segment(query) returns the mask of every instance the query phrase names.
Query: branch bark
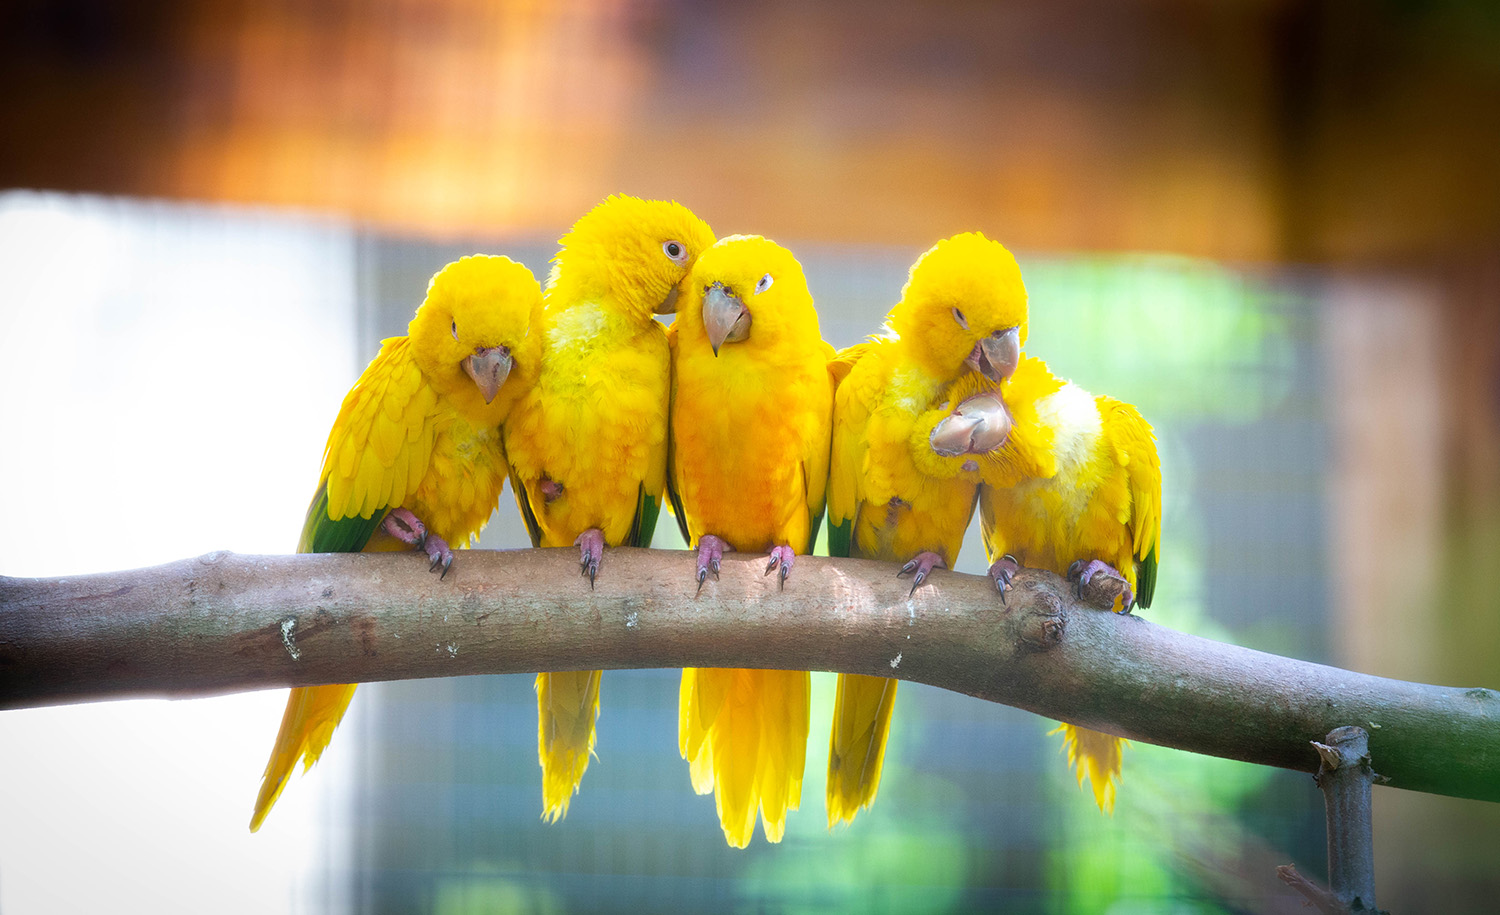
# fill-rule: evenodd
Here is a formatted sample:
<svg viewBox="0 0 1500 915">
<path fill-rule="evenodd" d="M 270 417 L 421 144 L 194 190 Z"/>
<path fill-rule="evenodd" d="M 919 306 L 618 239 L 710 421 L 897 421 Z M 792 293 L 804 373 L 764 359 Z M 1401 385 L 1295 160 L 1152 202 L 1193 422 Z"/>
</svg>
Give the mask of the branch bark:
<svg viewBox="0 0 1500 915">
<path fill-rule="evenodd" d="M 1370 748 L 1393 786 L 1463 797 L 1500 801 L 1500 692 L 1449 688 L 1374 677 L 1203 639 L 1079 603 L 1068 584 L 1050 573 L 1025 569 L 1003 606 L 986 578 L 939 571 L 911 597 L 886 563 L 801 556 L 784 593 L 762 573 L 763 557 L 727 555 L 721 576 L 698 595 L 685 552 L 612 549 L 594 590 L 579 577 L 574 549 L 463 552 L 445 580 L 428 573 L 426 563 L 401 554 L 249 556 L 217 553 L 153 568 L 62 579 L 0 578 L 0 709 L 134 696 L 197 696 L 268 687 L 544 670 L 727 666 L 825 670 L 888 676 L 942 687 L 1130 738 L 1206 754 L 1313 772 L 1318 759 L 1307 744 L 1352 721 L 1370 728 Z"/>
</svg>

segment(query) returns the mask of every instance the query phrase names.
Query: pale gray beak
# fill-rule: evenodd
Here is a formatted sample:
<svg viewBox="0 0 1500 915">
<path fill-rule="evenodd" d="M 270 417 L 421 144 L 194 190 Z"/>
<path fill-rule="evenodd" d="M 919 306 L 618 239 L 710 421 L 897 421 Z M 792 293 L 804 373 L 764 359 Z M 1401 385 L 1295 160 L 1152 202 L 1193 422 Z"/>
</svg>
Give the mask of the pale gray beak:
<svg viewBox="0 0 1500 915">
<path fill-rule="evenodd" d="M 1012 328 L 1002 331 L 998 331 L 978 342 L 965 362 L 969 367 L 994 382 L 1000 382 L 1010 377 L 1014 372 L 1019 362 L 1021 349 L 1018 328 Z"/>
<path fill-rule="evenodd" d="M 711 346 L 715 355 L 724 343 L 741 342 L 748 338 L 752 317 L 739 298 L 717 281 L 705 290 L 702 309 L 703 317 Z"/>
<path fill-rule="evenodd" d="M 514 364 L 508 346 L 495 346 L 497 347 L 476 348 L 475 352 L 461 360 L 461 367 L 472 379 L 483 395 L 486 404 L 492 403 Z"/>
</svg>

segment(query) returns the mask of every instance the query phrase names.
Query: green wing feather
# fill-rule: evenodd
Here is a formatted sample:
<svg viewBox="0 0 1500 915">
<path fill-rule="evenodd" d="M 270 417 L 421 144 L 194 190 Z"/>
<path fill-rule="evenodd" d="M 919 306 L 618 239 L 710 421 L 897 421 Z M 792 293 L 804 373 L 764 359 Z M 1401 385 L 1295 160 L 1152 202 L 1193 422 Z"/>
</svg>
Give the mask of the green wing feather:
<svg viewBox="0 0 1500 915">
<path fill-rule="evenodd" d="M 854 518 L 850 517 L 838 524 L 829 523 L 828 545 L 828 556 L 839 557 L 847 557 L 851 555 Z"/>
<path fill-rule="evenodd" d="M 1154 547 L 1138 565 L 1138 579 L 1135 594 L 1136 600 L 1140 607 L 1149 608 L 1153 596 L 1156 580 L 1158 563 L 1157 552 Z"/>
<path fill-rule="evenodd" d="M 680 496 L 675 487 L 674 471 L 675 465 L 675 446 L 670 419 L 674 414 L 677 387 L 676 364 L 677 326 L 675 322 L 667 330 L 667 338 L 671 355 L 668 416 L 666 494 L 683 540 L 691 549 L 694 545 L 689 530 Z"/>
<path fill-rule="evenodd" d="M 689 548 L 693 548 L 693 541 L 689 532 L 685 514 L 680 496 L 675 487 L 674 469 L 675 465 L 675 445 L 669 424 L 667 443 L 668 452 L 667 459 L 666 493 L 683 540 Z M 674 371 L 672 390 L 675 399 L 675 373 Z"/>
<path fill-rule="evenodd" d="M 346 552 L 358 552 L 362 551 L 385 515 L 385 511 L 378 511 L 370 517 L 349 516 L 335 520 L 329 517 L 327 486 L 325 481 L 319 487 L 309 508 L 298 545 L 298 552 L 307 553 Z"/>
<path fill-rule="evenodd" d="M 691 548 L 693 543 L 686 520 L 681 500 L 679 495 L 669 479 L 667 488 L 667 492 L 678 527 L 684 541 Z"/>
<path fill-rule="evenodd" d="M 638 490 L 638 502 L 634 521 L 626 541 L 626 545 L 647 548 L 651 546 L 660 509 L 660 501 L 646 493 L 643 483 Z"/>
<path fill-rule="evenodd" d="M 510 483 L 533 547 L 539 547 L 541 543 L 542 533 L 525 487 L 513 470 L 510 475 Z"/>
</svg>

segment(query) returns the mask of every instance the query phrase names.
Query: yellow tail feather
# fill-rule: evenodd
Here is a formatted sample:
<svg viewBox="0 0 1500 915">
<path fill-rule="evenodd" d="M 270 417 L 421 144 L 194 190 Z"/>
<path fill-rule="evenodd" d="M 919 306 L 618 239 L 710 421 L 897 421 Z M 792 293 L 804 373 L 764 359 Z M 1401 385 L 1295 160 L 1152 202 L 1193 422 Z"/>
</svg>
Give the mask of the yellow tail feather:
<svg viewBox="0 0 1500 915">
<path fill-rule="evenodd" d="M 1069 766 L 1075 772 L 1080 788 L 1087 777 L 1098 807 L 1106 814 L 1112 813 L 1122 768 L 1122 752 L 1125 741 L 1115 736 L 1064 723 L 1050 733 L 1062 733 Z"/>
<path fill-rule="evenodd" d="M 744 849 L 753 837 L 757 811 L 768 841 L 779 842 L 784 835 L 787 812 L 799 808 L 810 716 L 810 675 L 805 672 L 721 669 L 685 669 L 680 693 L 679 744 L 683 757 L 689 761 L 693 787 L 700 794 L 714 791 L 717 811 L 729 846 Z"/>
<path fill-rule="evenodd" d="M 257 832 L 284 788 L 299 758 L 304 761 L 304 772 L 316 763 L 344 714 L 355 691 L 356 684 L 295 688 L 291 691 L 280 728 L 267 765 L 250 824 L 250 832 Z"/>
<path fill-rule="evenodd" d="M 536 682 L 539 728 L 539 760 L 543 773 L 543 818 L 553 823 L 566 816 L 571 798 L 577 791 L 588 766 L 596 741 L 595 723 L 599 710 L 599 688 L 602 671 L 539 673 Z"/>
<path fill-rule="evenodd" d="M 837 692 L 830 741 L 826 801 L 829 829 L 838 824 L 852 822 L 859 810 L 872 804 L 878 791 L 884 752 L 893 712 L 898 680 L 860 675 L 839 674 L 837 682 Z"/>
</svg>

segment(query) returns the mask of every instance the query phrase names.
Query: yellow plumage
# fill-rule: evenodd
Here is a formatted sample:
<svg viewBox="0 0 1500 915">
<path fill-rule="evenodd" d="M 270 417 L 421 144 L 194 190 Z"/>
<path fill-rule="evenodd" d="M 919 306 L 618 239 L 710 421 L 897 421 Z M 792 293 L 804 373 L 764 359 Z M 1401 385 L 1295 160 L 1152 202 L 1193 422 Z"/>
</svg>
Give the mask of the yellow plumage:
<svg viewBox="0 0 1500 915">
<path fill-rule="evenodd" d="M 1133 406 L 1101 395 L 1097 397 L 1053 375 L 1040 360 L 1025 357 L 1003 392 L 1007 407 L 1016 415 L 1017 434 L 1003 447 L 979 459 L 983 479 L 979 503 L 986 550 L 992 562 L 1009 554 L 1021 565 L 1067 575 L 1073 564 L 1101 560 L 1120 572 L 1143 607 L 1152 600 L 1160 537 L 1162 475 L 1152 429 Z M 1064 723 L 1061 728 L 1069 762 L 1081 784 L 1088 779 L 1100 810 L 1111 811 L 1121 770 L 1121 739 Z M 955 403 L 968 395 L 973 388 L 957 388 Z M 1022 453 L 1023 445 L 1033 448 L 1043 460 Z M 1129 610 L 1119 598 L 1115 607 L 1122 612 Z"/>
<path fill-rule="evenodd" d="M 817 318 L 801 267 L 788 251 L 763 238 L 737 236 L 721 240 L 700 257 L 686 285 L 687 293 L 674 326 L 671 486 L 674 506 L 687 541 L 702 548 L 706 538 L 721 538 L 733 551 L 773 553 L 784 566 L 785 547 L 801 555 L 810 550 L 823 509 L 828 463 L 833 386 L 827 363 L 833 352 L 821 339 Z M 782 839 L 787 813 L 799 806 L 808 732 L 810 676 L 804 671 L 685 669 L 680 692 L 679 746 L 697 793 L 714 792 L 721 825 L 730 846 L 745 847 L 753 836 L 757 812 L 769 842 Z M 714 331 L 710 323 L 729 315 Z"/>
<path fill-rule="evenodd" d="M 982 378 L 974 364 L 986 345 L 1013 329 L 1017 351 L 1024 340 L 1028 301 L 1016 261 L 1003 246 L 974 232 L 939 241 L 914 264 L 905 290 L 887 320 L 889 333 L 839 353 L 838 363 L 844 376 L 837 390 L 828 503 L 831 553 L 898 562 L 917 561 L 921 576 L 934 560 L 948 568 L 955 562 L 973 511 L 979 480 L 978 467 L 970 457 L 939 457 L 928 445 L 933 424 L 948 413 L 948 389 L 962 376 Z M 841 673 L 838 682 L 830 744 L 826 800 L 829 826 L 852 821 L 860 809 L 871 805 L 877 793 L 897 689 L 894 679 Z"/>
<path fill-rule="evenodd" d="M 539 334 L 531 329 L 541 316 L 541 291 L 530 271 L 506 258 L 473 256 L 448 265 L 433 278 L 425 300 L 410 323 L 407 336 L 387 339 L 344 401 L 328 438 L 320 481 L 299 539 L 298 552 L 406 551 L 407 546 L 381 529 L 380 522 L 390 509 L 405 508 L 454 548 L 466 546 L 492 513 L 508 473 L 498 430 L 515 401 L 531 386 L 539 364 Z M 293 688 L 262 782 L 249 828 L 258 830 L 300 758 L 309 769 L 321 755 L 355 692 L 354 684 Z M 464 361 L 481 350 L 497 352 L 503 346 L 508 369 L 488 403 L 478 380 L 463 369 Z"/>
<path fill-rule="evenodd" d="M 535 546 L 572 546 L 587 531 L 597 531 L 603 546 L 648 546 L 666 479 L 670 357 L 665 332 L 652 313 L 668 309 L 696 256 L 715 241 L 708 226 L 679 204 L 615 195 L 584 216 L 561 241 L 545 295 L 545 331 L 542 368 L 536 384 L 512 412 L 504 431 L 515 494 Z M 543 817 L 553 821 L 565 815 L 595 747 L 601 671 L 542 673 L 537 677 L 539 758 L 543 774 Z"/>
</svg>

